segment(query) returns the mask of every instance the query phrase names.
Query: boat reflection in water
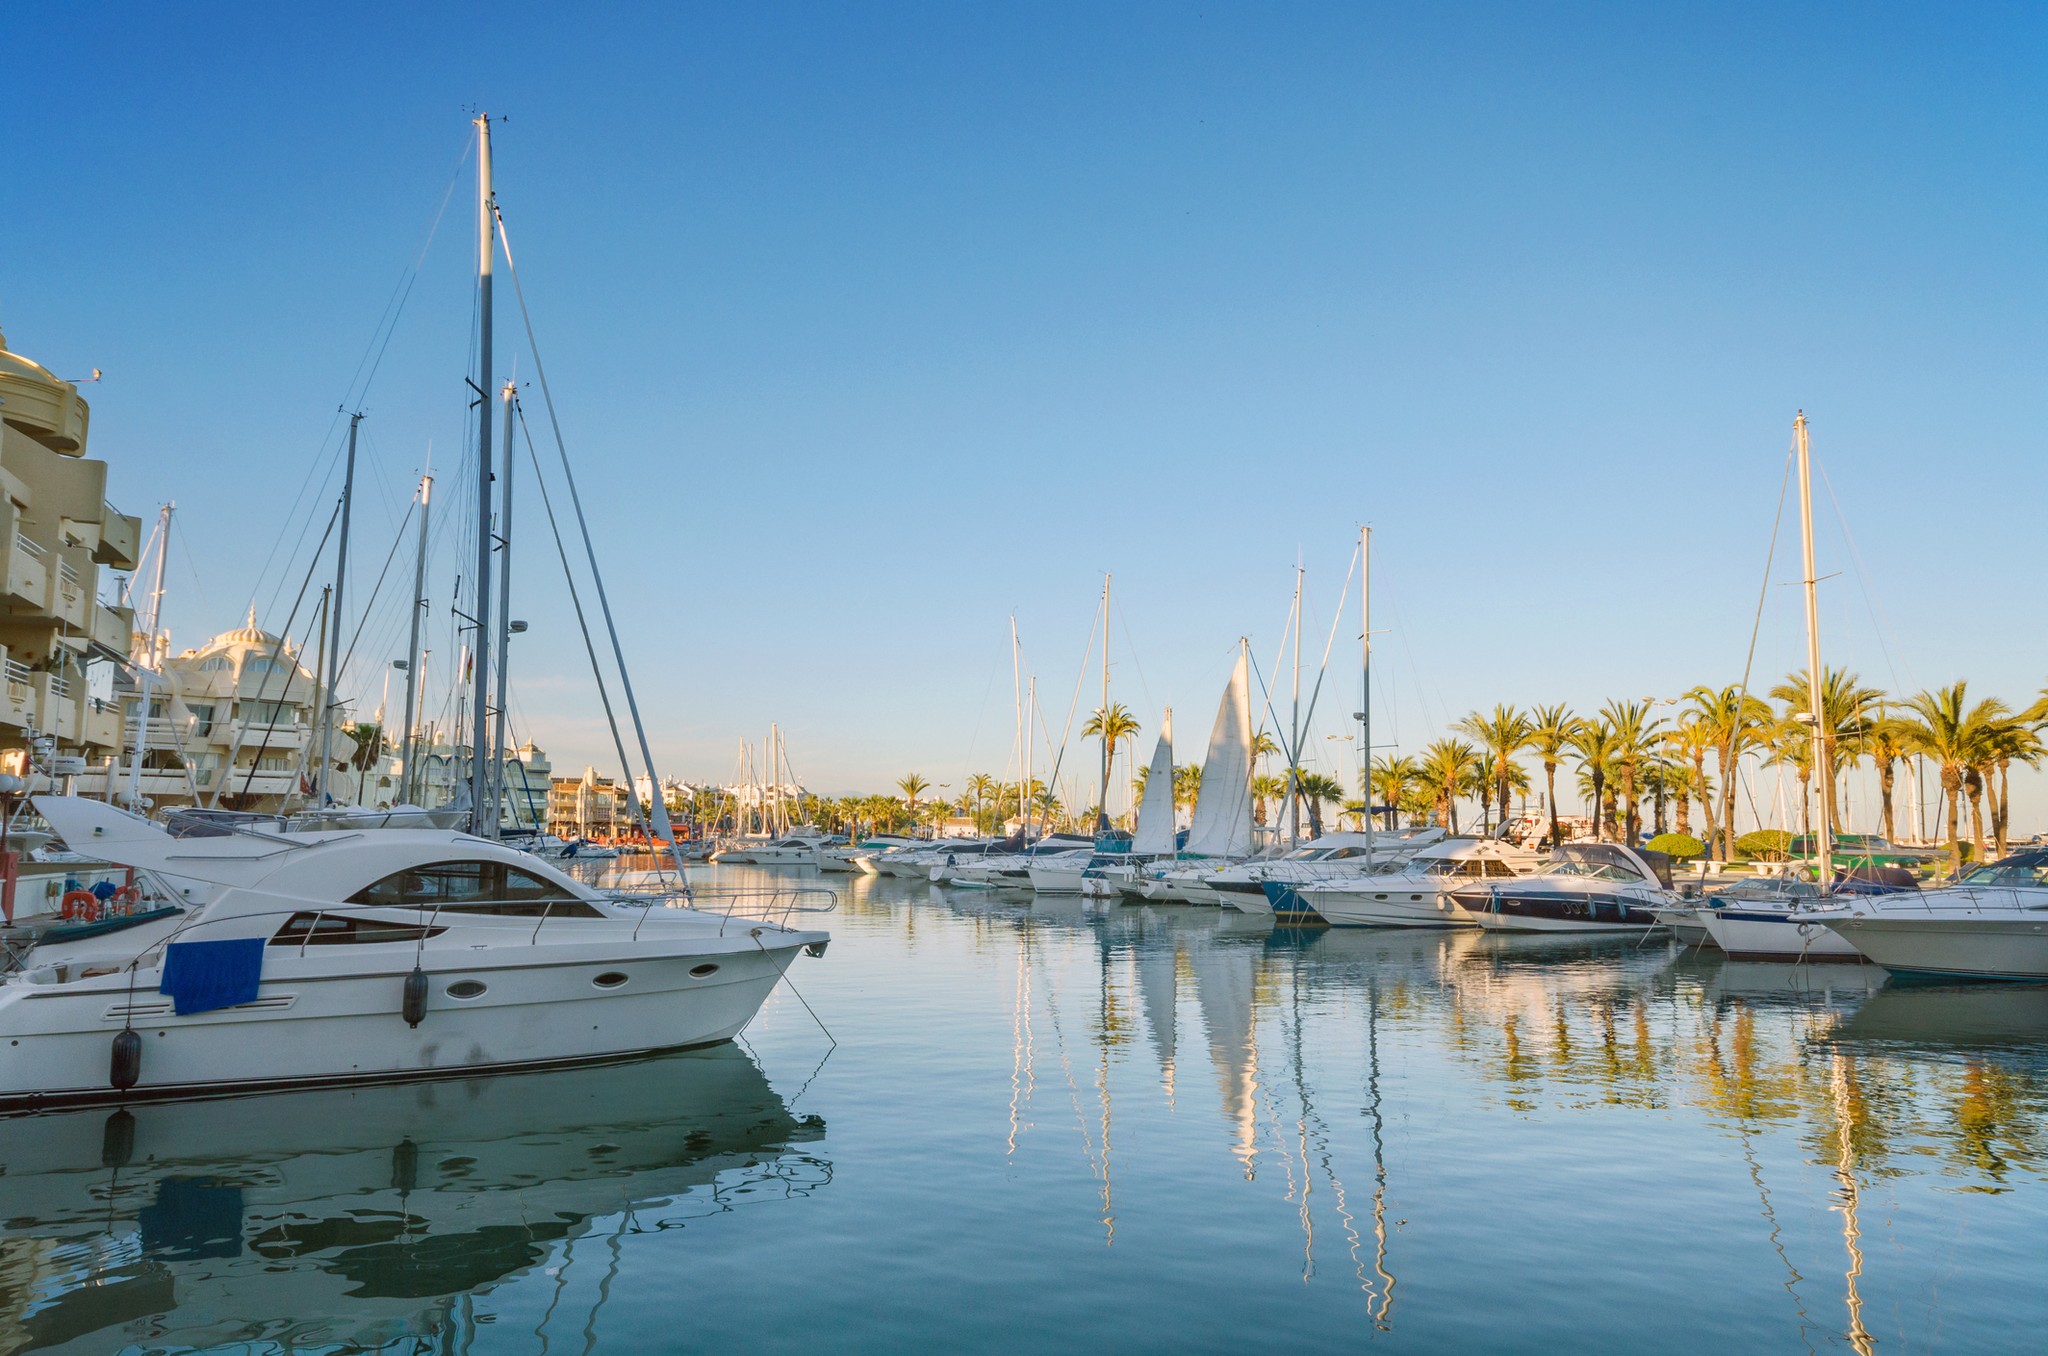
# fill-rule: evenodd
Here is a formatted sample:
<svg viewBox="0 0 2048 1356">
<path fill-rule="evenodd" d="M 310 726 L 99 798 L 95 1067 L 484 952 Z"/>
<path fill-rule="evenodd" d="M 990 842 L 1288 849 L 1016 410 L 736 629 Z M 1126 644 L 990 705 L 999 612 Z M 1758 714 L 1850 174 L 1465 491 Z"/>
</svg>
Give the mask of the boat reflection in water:
<svg viewBox="0 0 2048 1356">
<path fill-rule="evenodd" d="M 745 1052 L 731 1045 L 610 1067 L 398 1087 L 327 1091 L 33 1116 L 0 1121 L 0 1174 L 6 1201 L 0 1235 L 0 1352 L 101 1353 L 132 1342 L 154 1348 L 247 1343 L 363 1347 L 446 1333 L 470 1297 L 545 1265 L 567 1271 L 574 1239 L 610 1228 L 653 1227 L 634 1213 L 659 1204 L 664 1219 L 712 1214 L 749 1198 L 806 1194 L 830 1179 L 829 1164 L 801 1147 L 823 1138 L 822 1121 L 793 1114 Z M 568 1321 L 580 1333 L 592 1316 L 585 1307 Z"/>
</svg>

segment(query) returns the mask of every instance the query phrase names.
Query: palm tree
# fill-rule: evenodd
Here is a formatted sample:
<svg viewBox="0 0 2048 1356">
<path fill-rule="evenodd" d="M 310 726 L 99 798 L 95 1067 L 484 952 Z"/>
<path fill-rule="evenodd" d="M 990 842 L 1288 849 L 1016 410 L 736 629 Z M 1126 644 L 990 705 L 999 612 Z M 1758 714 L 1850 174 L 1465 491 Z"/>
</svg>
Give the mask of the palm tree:
<svg viewBox="0 0 2048 1356">
<path fill-rule="evenodd" d="M 1604 712 L 1601 716 L 1580 720 L 1567 744 L 1576 755 L 1590 786 L 1596 841 L 1604 841 L 1606 814 L 1605 797 L 1610 765 L 1616 758 L 1615 733 Z"/>
<path fill-rule="evenodd" d="M 1746 750 L 1760 742 L 1774 719 L 1767 705 L 1740 686 L 1732 685 L 1717 689 L 1702 685 L 1690 689 L 1684 697 L 1691 705 L 1691 719 L 1701 724 L 1715 751 L 1720 798 L 1720 815 L 1710 816 L 1709 830 L 1719 835 L 1718 855 L 1725 860 L 1732 857 L 1738 761 Z"/>
<path fill-rule="evenodd" d="M 1269 774 L 1262 774 L 1251 778 L 1250 788 L 1254 801 L 1254 812 L 1255 822 L 1262 826 L 1267 823 L 1268 804 L 1285 793 L 1286 784 L 1282 779 Z"/>
<path fill-rule="evenodd" d="M 1097 737 L 1102 743 L 1101 803 L 1097 806 L 1096 829 L 1099 833 L 1109 828 L 1106 810 L 1112 760 L 1118 743 L 1139 733 L 1141 724 L 1122 703 L 1113 703 L 1106 707 L 1095 709 L 1083 730 L 1084 737 Z"/>
<path fill-rule="evenodd" d="M 1881 715 L 1869 723 L 1863 742 L 1863 751 L 1872 761 L 1879 779 L 1881 834 L 1886 843 L 1894 840 L 1894 807 L 1895 765 L 1910 756 L 1905 724 L 1896 716 Z"/>
<path fill-rule="evenodd" d="M 1511 705 L 1497 704 L 1491 714 L 1483 716 L 1475 711 L 1457 723 L 1454 728 L 1478 741 L 1493 782 L 1492 791 L 1499 805 L 1502 822 L 1506 821 L 1509 811 L 1508 799 L 1510 770 L 1514 756 L 1530 743 L 1532 728 L 1530 719 Z M 1488 797 L 1483 792 L 1480 797 L 1484 822 L 1489 829 L 1491 820 L 1487 818 Z"/>
<path fill-rule="evenodd" d="M 1412 757 L 1389 755 L 1374 761 L 1371 768 L 1372 798 L 1379 804 L 1389 807 L 1390 820 L 1396 819 L 1411 785 L 1420 779 L 1419 767 Z M 1397 822 L 1389 822 L 1390 829 L 1399 827 Z"/>
<path fill-rule="evenodd" d="M 912 773 L 900 778 L 896 784 L 914 815 L 918 803 L 918 797 L 928 788 L 929 783 L 918 774 Z"/>
<path fill-rule="evenodd" d="M 1992 786 L 1992 827 L 1994 846 L 1998 856 L 2004 856 L 2008 849 L 2010 799 L 2009 768 L 2015 760 L 2027 766 L 2038 766 L 2043 757 L 2048 755 L 2048 745 L 2043 744 L 2039 726 L 2021 716 L 2004 720 L 1992 741 L 1993 768 L 1997 780 Z"/>
<path fill-rule="evenodd" d="M 1554 845 L 1562 841 L 1557 808 L 1555 787 L 1557 770 L 1580 722 L 1564 704 L 1539 705 L 1532 709 L 1529 734 L 1526 746 L 1536 753 L 1542 762 L 1546 781 L 1546 795 L 1550 817 L 1550 841 Z"/>
<path fill-rule="evenodd" d="M 1791 711 L 1773 720 L 1762 743 L 1766 751 L 1765 765 L 1792 768 L 1799 784 L 1802 833 L 1810 835 L 1812 830 L 1810 786 L 1813 774 L 1813 742 L 1810 731 L 1810 723 L 1799 719 L 1803 712 Z"/>
<path fill-rule="evenodd" d="M 1417 779 L 1431 794 L 1435 810 L 1442 824 L 1451 832 L 1457 832 L 1456 799 L 1467 787 L 1474 769 L 1480 765 L 1480 754 L 1475 746 L 1460 740 L 1446 738 L 1437 740 L 1424 750 L 1420 762 Z"/>
<path fill-rule="evenodd" d="M 1837 782 L 1843 750 L 1859 753 L 1873 716 L 1873 710 L 1884 694 L 1861 686 L 1856 675 L 1842 670 L 1824 668 L 1821 695 L 1821 721 L 1822 767 L 1815 772 L 1821 792 L 1824 823 L 1831 826 L 1839 824 Z M 1787 715 L 1811 712 L 1807 675 L 1804 669 L 1791 674 L 1771 690 L 1770 697 L 1785 703 Z M 1810 724 L 1805 727 L 1809 741 L 1812 737 Z"/>
<path fill-rule="evenodd" d="M 1715 817 L 1704 764 L 1707 752 L 1713 747 L 1712 731 L 1695 713 L 1688 713 L 1663 738 L 1664 747 L 1674 762 L 1684 769 L 1684 776 L 1672 775 L 1670 785 L 1676 804 L 1676 832 L 1691 835 L 1690 804 L 1695 795 L 1699 800 L 1705 824 L 1705 841 L 1711 843 L 1715 836 Z"/>
<path fill-rule="evenodd" d="M 1322 807 L 1325 802 L 1343 800 L 1343 788 L 1335 778 L 1319 773 L 1308 773 L 1297 776 L 1297 786 L 1306 803 L 1310 821 L 1311 837 L 1322 837 Z"/>
<path fill-rule="evenodd" d="M 1972 706 L 1967 703 L 1967 682 L 1959 681 L 1948 687 L 1919 693 L 1907 703 L 1912 714 L 1901 721 L 1904 746 L 1935 761 L 1940 773 L 1952 873 L 1960 871 L 1959 800 L 1971 775 L 1991 754 L 1998 731 L 2013 717 L 2009 708 L 1996 698 L 1985 698 Z M 1983 857 L 1981 809 L 1973 804 L 1974 834 L 1978 859 Z"/>
<path fill-rule="evenodd" d="M 1176 809 L 1186 808 L 1191 815 L 1199 794 L 1202 775 L 1202 766 L 1190 764 L 1174 768 L 1174 802 Z"/>
<path fill-rule="evenodd" d="M 1638 841 L 1641 828 L 1638 798 L 1638 782 L 1641 767 L 1653 757 L 1662 720 L 1652 715 L 1649 702 L 1614 700 L 1603 706 L 1602 717 L 1612 728 L 1614 743 L 1612 758 L 1620 770 L 1622 798 L 1625 806 L 1624 842 L 1632 846 Z"/>
</svg>

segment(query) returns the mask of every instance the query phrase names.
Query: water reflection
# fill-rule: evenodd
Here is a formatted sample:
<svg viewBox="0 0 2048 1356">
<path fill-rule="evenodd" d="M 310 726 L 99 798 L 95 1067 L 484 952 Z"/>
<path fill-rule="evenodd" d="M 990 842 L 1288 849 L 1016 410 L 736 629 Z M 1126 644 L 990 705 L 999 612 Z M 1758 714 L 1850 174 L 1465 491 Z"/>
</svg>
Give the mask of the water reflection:
<svg viewBox="0 0 2048 1356">
<path fill-rule="evenodd" d="M 1117 1116 L 1146 1115 L 1145 1091 L 1171 1113 L 1212 1112 L 1211 1151 L 1226 1154 L 1246 1189 L 1275 1189 L 1294 1214 L 1301 1280 L 1315 1283 L 1333 1237 L 1375 1329 L 1396 1327 L 1405 1230 L 1438 1226 L 1468 1241 L 1504 1228 L 1490 1219 L 1413 1219 L 1400 1202 L 1456 1192 L 1424 1142 L 1388 1131 L 1410 1115 L 1508 1116 L 1528 1130 L 1495 1129 L 1490 1153 L 1514 1155 L 1517 1135 L 1598 1149 L 1605 1132 L 1668 1154 L 1673 1215 L 1658 1227 L 1682 1236 L 1703 1188 L 1731 1162 L 1749 1196 L 1749 1229 L 1736 1216 L 1714 1221 L 1740 1265 L 1773 1271 L 1799 1346 L 1876 1350 L 1878 1326 L 1940 1334 L 1945 1277 L 1916 1276 L 1912 1317 L 1898 1299 L 1922 1249 L 1951 1245 L 1937 1226 L 1955 1193 L 2039 1192 L 2048 1123 L 2048 987 L 1915 988 L 1892 985 L 1875 966 L 1735 963 L 1666 943 L 1470 932 L 1274 931 L 1264 922 L 1198 909 L 1003 900 L 932 890 L 922 904 L 974 920 L 992 946 L 1017 938 L 1009 1155 L 1027 1139 L 1036 1074 L 1048 1060 L 1059 1062 L 1100 1188 L 1107 1241 L 1115 1243 L 1111 1152 Z M 1091 1004 L 1092 1090 L 1066 1071 L 1082 1050 L 1073 1030 L 1036 1022 L 1037 1014 Z M 1186 1068 L 1194 1042 L 1205 1048 L 1213 1086 L 1197 1095 Z M 1118 1068 L 1142 1058 L 1153 1069 L 1136 1082 Z M 1142 1017 L 1143 1040 L 1131 1040 L 1131 1007 Z M 1867 1295 L 1874 1279 L 1886 1288 L 1882 1305 Z"/>
<path fill-rule="evenodd" d="M 264 1342 L 285 1346 L 374 1347 L 410 1337 L 456 1337 L 467 1328 L 476 1295 L 545 1267 L 557 1295 L 617 1262 L 617 1249 L 579 1253 L 577 1240 L 663 1229 L 747 1202 L 809 1193 L 830 1179 L 829 1164 L 800 1147 L 823 1138 L 822 1121 L 792 1113 L 745 1052 L 730 1046 L 606 1068 L 356 1091 L 333 1091 L 39 1116 L 0 1122 L 0 1172 L 7 1220 L 0 1232 L 0 1351 L 103 1352 L 127 1342 L 162 1348 Z M 579 1300 L 580 1313 L 550 1305 L 534 1337 L 595 1332 L 600 1315 Z"/>
</svg>

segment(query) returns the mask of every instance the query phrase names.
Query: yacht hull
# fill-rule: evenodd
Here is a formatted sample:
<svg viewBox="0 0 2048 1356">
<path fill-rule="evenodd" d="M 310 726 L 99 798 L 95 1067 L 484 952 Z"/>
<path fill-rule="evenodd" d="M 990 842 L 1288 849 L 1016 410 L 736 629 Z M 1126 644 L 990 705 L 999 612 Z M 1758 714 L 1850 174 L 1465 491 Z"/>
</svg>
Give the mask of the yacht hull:
<svg viewBox="0 0 2048 1356">
<path fill-rule="evenodd" d="M 1455 895 L 1455 904 L 1483 928 L 1491 931 L 1547 933 L 1636 934 L 1661 925 L 1649 908 L 1625 896 L 1598 892 L 1556 891 L 1493 893 L 1466 890 Z"/>
<path fill-rule="evenodd" d="M 1456 904 L 1450 892 L 1412 885 L 1408 888 L 1315 889 L 1307 893 L 1308 902 L 1332 927 L 1394 927 L 1444 929 L 1453 928 L 1468 929 L 1478 926 L 1474 917 Z"/>
<path fill-rule="evenodd" d="M 2009 981 L 2048 981 L 2048 919 L 1942 916 L 1924 918 L 1852 917 L 1826 919 L 1826 926 L 1870 960 L 1898 975 Z"/>
<path fill-rule="evenodd" d="M 1860 960 L 1863 956 L 1854 944 L 1816 920 L 1792 918 L 1783 913 L 1766 910 L 1741 910 L 1725 908 L 1699 909 L 1695 915 L 1716 946 L 1730 956 L 1743 959 Z"/>
<path fill-rule="evenodd" d="M 13 982 L 0 992 L 0 1037 L 12 1042 L 0 1067 L 0 1112 L 285 1089 L 387 1083 L 599 1062 L 728 1041 L 751 1021 L 798 949 L 818 934 L 775 935 L 773 949 L 692 949 L 663 955 L 578 947 L 544 948 L 546 960 L 520 964 L 424 952 L 419 961 L 428 978 L 425 1014 L 415 1028 L 400 1015 L 406 973 L 382 958 L 268 956 L 254 1003 L 186 1016 L 175 1015 L 171 1000 L 157 993 L 158 972 L 141 970 L 131 991 L 121 974 L 51 986 Z M 142 1041 L 139 1080 L 125 1092 L 110 1085 L 113 1037 L 131 1027 Z M 484 987 L 475 998 L 454 998 L 449 988 L 464 981 Z M 611 988 L 595 982 L 616 972 L 628 977 Z"/>
</svg>

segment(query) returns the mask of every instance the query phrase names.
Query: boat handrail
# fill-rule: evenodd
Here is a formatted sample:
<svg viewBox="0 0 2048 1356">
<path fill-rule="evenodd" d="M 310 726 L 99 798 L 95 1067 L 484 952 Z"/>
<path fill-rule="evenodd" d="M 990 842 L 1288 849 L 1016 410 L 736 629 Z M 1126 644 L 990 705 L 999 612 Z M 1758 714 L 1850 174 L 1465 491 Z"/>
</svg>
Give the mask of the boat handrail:
<svg viewBox="0 0 2048 1356">
<path fill-rule="evenodd" d="M 472 913 L 476 907 L 507 903 L 534 903 L 530 900 L 467 900 L 435 905 L 345 904 L 307 899 L 283 906 L 209 916 L 203 907 L 188 913 L 173 930 L 124 959 L 93 958 L 93 962 L 111 965 L 114 972 L 144 969 L 147 958 L 205 926 L 246 923 L 267 918 L 291 918 L 312 914 L 312 920 L 298 944 L 298 954 L 303 959 L 322 918 L 329 914 L 420 928 L 420 945 L 440 928 L 444 910 L 478 922 L 498 917 L 509 923 L 514 917 Z M 795 887 L 721 892 L 717 897 L 728 902 L 723 910 L 705 907 L 703 893 L 677 890 L 654 892 L 601 892 L 601 902 L 642 905 L 630 939 L 637 941 L 646 921 L 656 907 L 677 907 L 721 920 L 716 935 L 723 938 L 732 922 L 769 924 L 788 932 L 793 914 L 834 912 L 838 907 L 837 892 L 820 886 Z M 589 904 L 586 900 L 546 900 L 529 936 L 528 945 L 535 945 L 555 903 Z M 183 898 L 145 869 L 137 868 L 138 876 L 149 876 L 167 898 Z M 31 947 L 18 973 L 35 969 Z M 262 937 L 267 943 L 279 935 L 274 931 Z M 397 919 L 391 915 L 411 915 L 411 919 Z M 620 922 L 624 919 L 584 920 Z"/>
<path fill-rule="evenodd" d="M 1815 902 L 1818 908 L 1797 909 L 1793 912 L 1851 911 L 1856 901 L 1878 905 L 1867 911 L 1878 915 L 1905 910 L 1909 899 L 1925 914 L 1933 916 L 1946 909 L 1964 909 L 1977 914 L 2038 912 L 2048 909 L 2048 899 L 2041 903 L 2026 903 L 2020 893 L 2028 887 L 2007 885 L 1979 886 L 1951 885 L 1928 891 L 1902 890 L 1880 894 L 1856 896 L 1834 895 Z"/>
<path fill-rule="evenodd" d="M 609 890 L 604 893 L 609 900 L 622 904 L 643 903 L 641 917 L 633 935 L 637 939 L 640 927 L 655 907 L 679 907 L 721 918 L 720 937 L 732 922 L 766 922 L 787 930 L 792 913 L 834 913 L 838 906 L 837 891 L 821 886 L 790 886 L 708 892 L 698 888 L 665 887 L 653 890 Z M 711 901 L 724 901 L 725 908 L 715 907 Z"/>
</svg>

